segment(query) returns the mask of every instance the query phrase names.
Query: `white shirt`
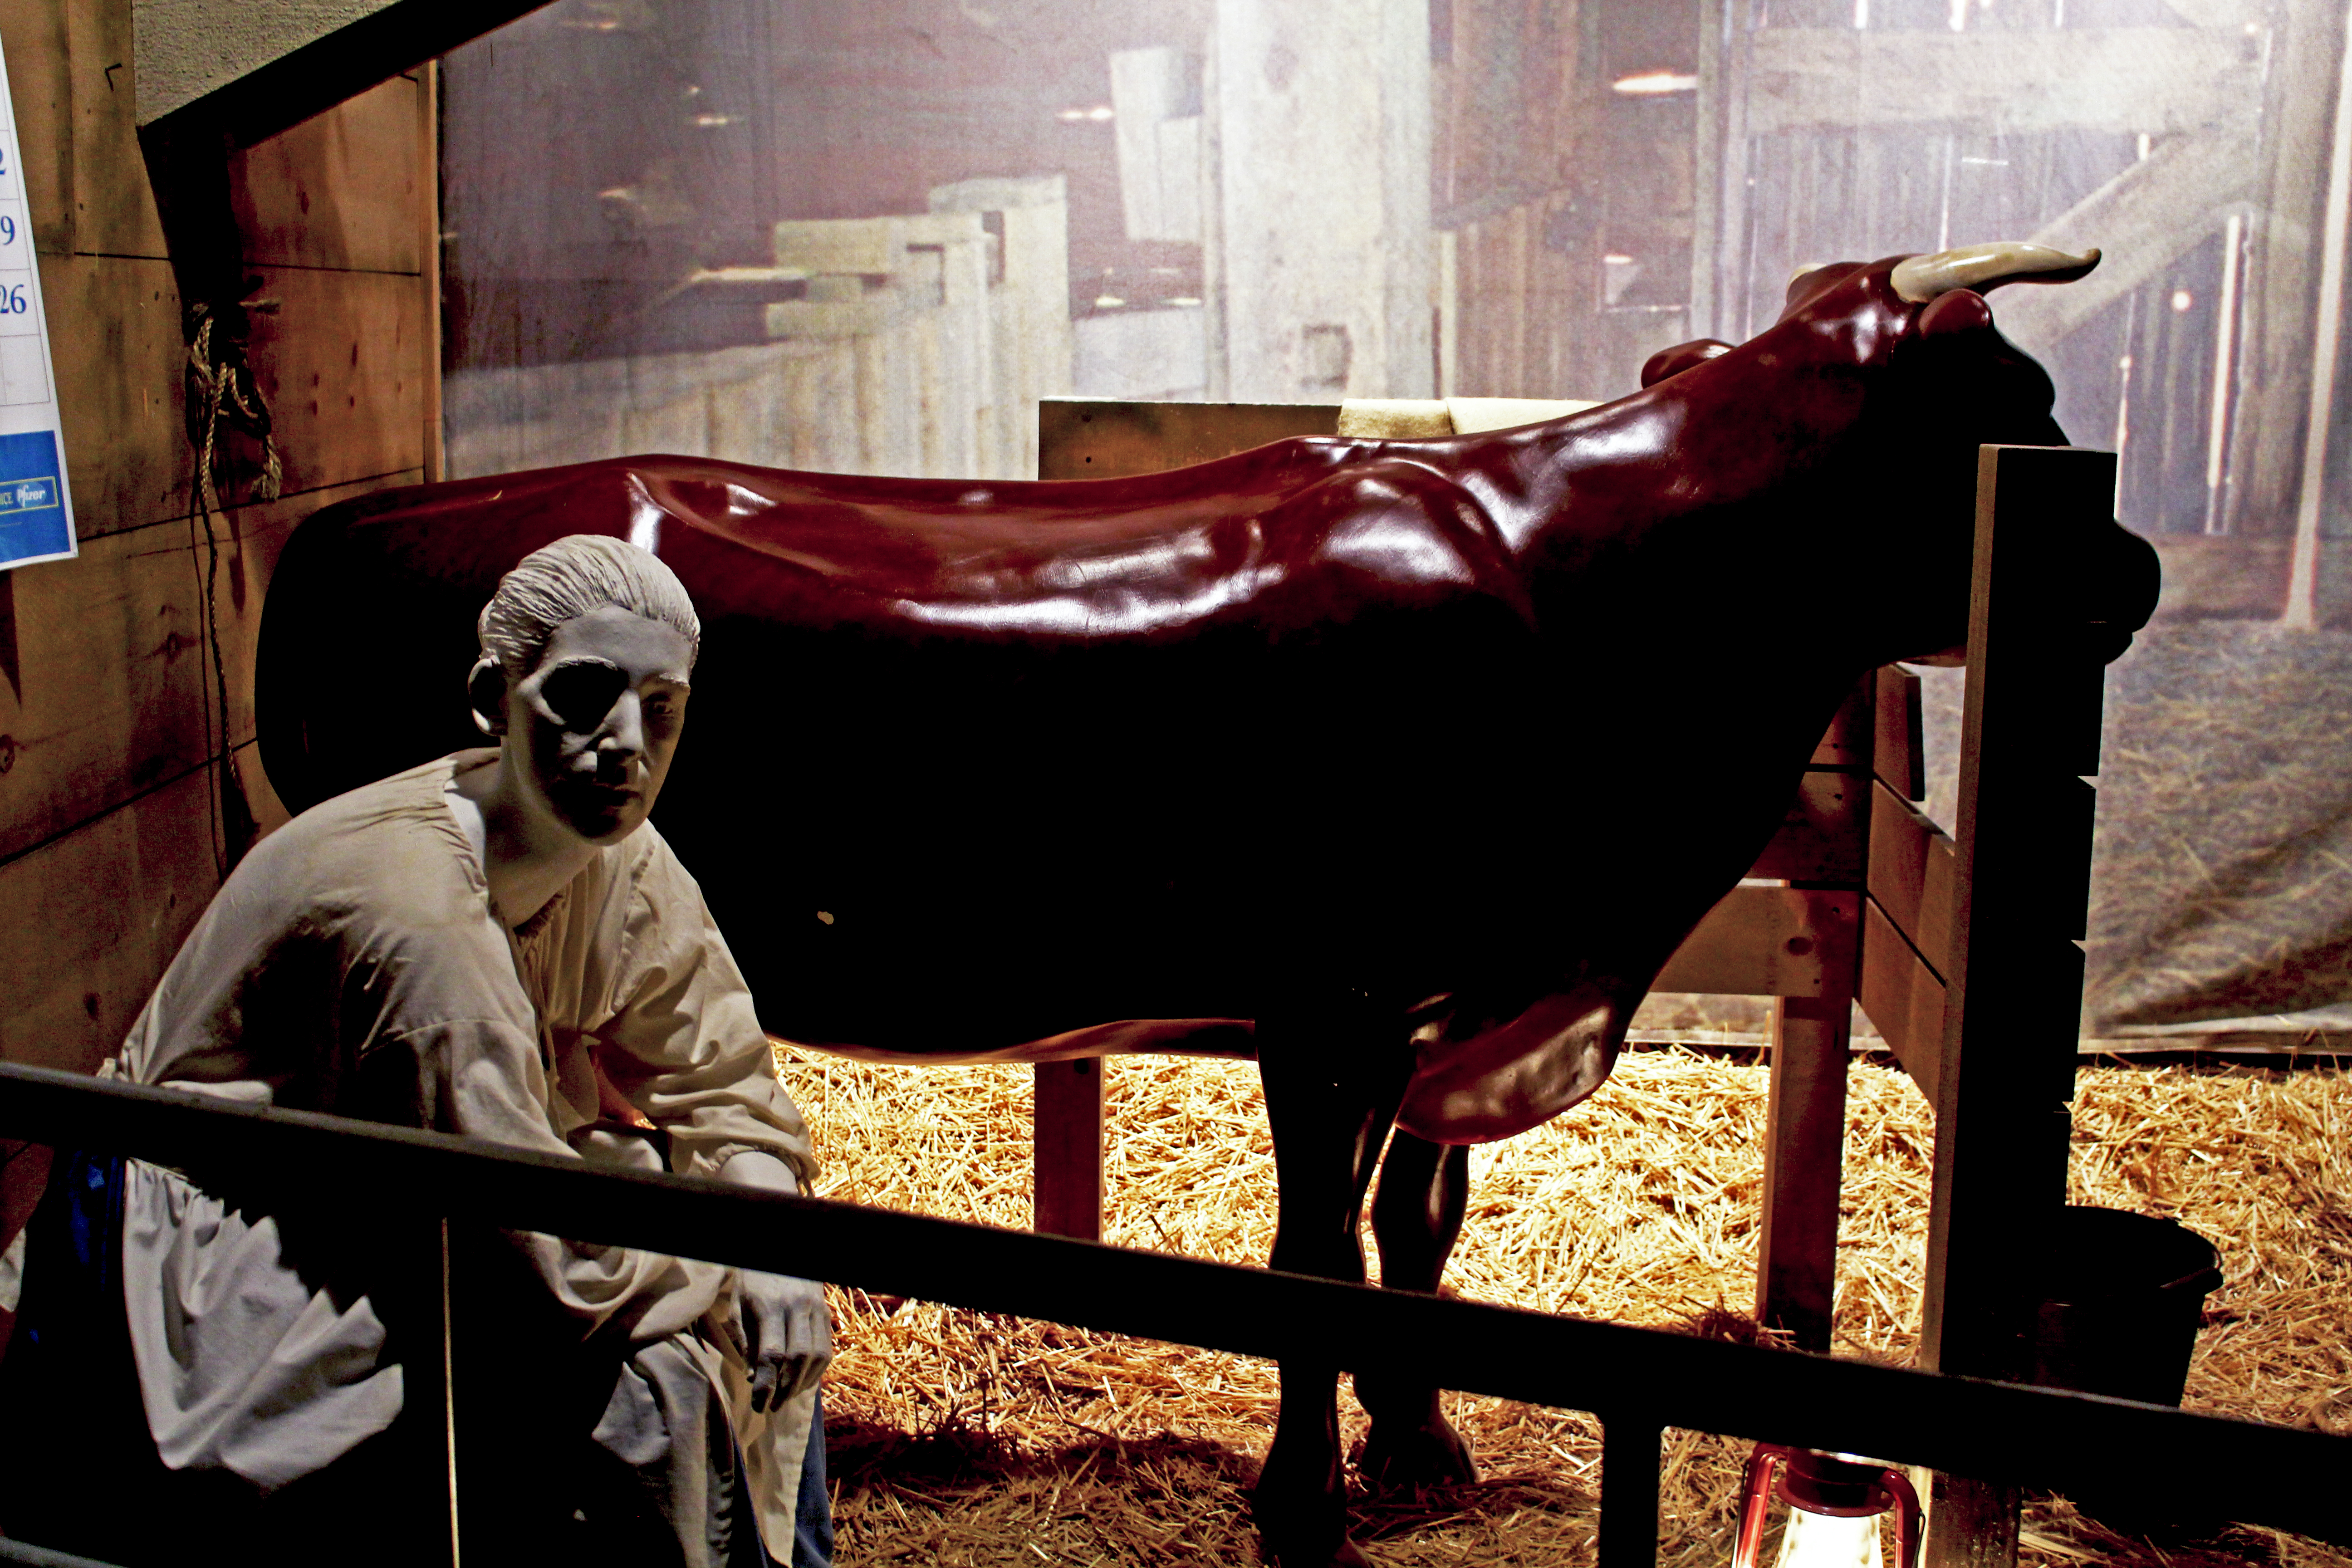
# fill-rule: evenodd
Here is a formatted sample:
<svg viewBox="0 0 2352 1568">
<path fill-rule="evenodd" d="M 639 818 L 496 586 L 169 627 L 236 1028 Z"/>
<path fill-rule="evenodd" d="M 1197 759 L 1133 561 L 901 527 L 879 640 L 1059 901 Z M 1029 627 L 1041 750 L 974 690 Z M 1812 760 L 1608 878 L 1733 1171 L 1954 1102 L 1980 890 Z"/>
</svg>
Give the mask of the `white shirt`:
<svg viewBox="0 0 2352 1568">
<path fill-rule="evenodd" d="M 694 882 L 650 824 L 598 854 L 520 933 L 509 935 L 445 793 L 457 773 L 495 760 L 488 750 L 447 757 L 320 804 L 258 844 L 232 874 L 174 959 L 104 1076 L 459 1134 L 570 1157 L 569 1135 L 622 1100 L 670 1135 L 673 1170 L 712 1178 L 733 1153 L 761 1149 L 792 1163 L 806 1190 L 814 1167 L 805 1126 L 780 1083 L 750 995 Z M 364 1296 L 341 1309 L 281 1261 L 275 1221 L 248 1219 L 174 1172 L 134 1161 L 126 1164 L 123 1269 L 130 1330 L 152 1431 L 168 1467 L 222 1466 L 271 1488 L 321 1467 L 390 1424 L 401 1408 L 400 1368 L 376 1365 L 385 1331 Z M 613 1323 L 644 1344 L 685 1331 L 732 1289 L 733 1269 L 647 1252 L 519 1236 L 547 1289 L 586 1331 Z"/>
</svg>

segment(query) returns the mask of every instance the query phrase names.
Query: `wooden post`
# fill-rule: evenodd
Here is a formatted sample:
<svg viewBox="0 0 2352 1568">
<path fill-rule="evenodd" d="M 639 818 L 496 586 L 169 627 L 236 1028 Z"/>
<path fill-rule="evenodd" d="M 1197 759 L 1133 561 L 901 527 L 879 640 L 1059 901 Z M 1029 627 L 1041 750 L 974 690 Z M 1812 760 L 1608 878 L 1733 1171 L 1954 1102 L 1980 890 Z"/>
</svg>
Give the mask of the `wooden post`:
<svg viewBox="0 0 2352 1568">
<path fill-rule="evenodd" d="M 1771 1016 L 1771 1064 L 1757 1305 L 1759 1323 L 1788 1333 L 1798 1349 L 1826 1352 L 1831 1344 L 1852 1009 L 1858 980 L 1854 944 L 1848 943 L 1839 962 L 1824 963 L 1820 995 L 1775 997 Z M 1800 889 L 1861 892 L 1867 857 L 1870 784 L 1876 719 L 1874 681 L 1864 678 L 1818 746 L 1800 807 L 1840 799 L 1848 808 L 1822 814 L 1822 839 L 1805 864 L 1780 863 L 1785 851 L 1779 842 L 1750 875 L 1785 874 Z"/>
<path fill-rule="evenodd" d="M 414 1478 L 415 1533 L 407 1544 L 425 1568 L 457 1568 L 460 1553 L 455 1419 L 449 1229 L 446 1217 L 404 1226 L 413 1243 L 403 1249 L 411 1259 L 412 1273 L 398 1292 L 402 1373 L 406 1415 L 401 1425 Z"/>
<path fill-rule="evenodd" d="M 1657 1557 L 1662 1427 L 1655 1420 L 1636 1415 L 1607 1414 L 1603 1415 L 1602 1502 L 1597 1550 L 1598 1568 L 1654 1568 Z"/>
<path fill-rule="evenodd" d="M 1037 1063 L 1034 1068 L 1034 1229 L 1038 1232 L 1099 1241 L 1102 1233 L 1103 1176 L 1103 1086 L 1101 1059 L 1084 1058 L 1067 1061 Z"/>
<path fill-rule="evenodd" d="M 2096 773 L 2104 667 L 2084 639 L 2078 587 L 2087 541 L 2110 526 L 2116 458 L 2082 449 L 1986 446 L 1981 452 L 1956 842 L 1958 876 L 1952 916 L 1945 1037 L 1934 1095 L 1937 1121 L 1920 1363 L 1930 1371 L 2008 1379 L 2023 1373 L 2040 1229 L 2063 1204 L 2082 984 L 2093 797 L 2084 776 Z M 1939 1475 L 1931 1490 L 1927 1560 L 1933 1568 L 1997 1568 L 2014 1562 L 2017 1500 L 2014 1490 Z"/>
<path fill-rule="evenodd" d="M 1789 1333 L 1797 1349 L 1826 1352 L 1831 1342 L 1853 993 L 1851 973 L 1837 988 L 1818 998 L 1775 997 L 1771 1016 L 1771 1062 L 1757 1319 L 1761 1325 Z"/>
</svg>

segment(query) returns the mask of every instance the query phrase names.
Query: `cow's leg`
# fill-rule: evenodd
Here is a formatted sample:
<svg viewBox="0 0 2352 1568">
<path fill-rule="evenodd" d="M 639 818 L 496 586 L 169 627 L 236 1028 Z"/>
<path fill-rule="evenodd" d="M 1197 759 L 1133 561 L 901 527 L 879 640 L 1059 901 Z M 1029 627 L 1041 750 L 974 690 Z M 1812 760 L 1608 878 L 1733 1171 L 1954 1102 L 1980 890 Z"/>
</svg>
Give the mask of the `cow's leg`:
<svg viewBox="0 0 2352 1568">
<path fill-rule="evenodd" d="M 1279 1186 L 1278 1225 L 1271 1267 L 1354 1282 L 1365 1279 L 1365 1260 L 1358 1231 L 1363 1199 L 1388 1135 L 1412 1061 L 1391 1019 L 1377 1019 L 1360 997 L 1349 995 L 1327 1008 L 1260 1017 L 1257 1038 Z M 1253 1500 L 1269 1561 L 1286 1568 L 1325 1568 L 1366 1561 L 1347 1540 L 1337 1417 L 1337 1367 L 1292 1360 L 1281 1367 L 1282 1401 L 1277 1429 Z"/>
<path fill-rule="evenodd" d="M 1381 1285 L 1389 1289 L 1434 1293 L 1462 1226 L 1469 1184 L 1467 1146 L 1434 1144 L 1401 1130 L 1393 1134 L 1381 1168 L 1371 1219 L 1380 1256 Z M 1408 1488 L 1476 1479 L 1470 1447 L 1442 1415 L 1438 1390 L 1402 1362 L 1376 1373 L 1358 1373 L 1354 1391 L 1372 1420 L 1360 1463 L 1367 1482 L 1381 1488 Z"/>
</svg>

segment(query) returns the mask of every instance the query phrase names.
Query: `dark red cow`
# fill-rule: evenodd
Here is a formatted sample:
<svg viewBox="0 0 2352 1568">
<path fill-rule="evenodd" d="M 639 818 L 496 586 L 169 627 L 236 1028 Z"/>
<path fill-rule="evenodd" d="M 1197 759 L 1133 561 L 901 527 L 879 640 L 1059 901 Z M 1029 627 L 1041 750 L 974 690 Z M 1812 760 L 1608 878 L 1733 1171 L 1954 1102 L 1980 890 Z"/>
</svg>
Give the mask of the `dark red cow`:
<svg viewBox="0 0 2352 1568">
<path fill-rule="evenodd" d="M 1426 440 L 1294 439 L 1173 473 L 1080 483 L 955 483 L 786 473 L 705 459 L 644 458 L 383 493 L 321 511 L 292 539 L 270 588 L 258 671 L 262 753 L 292 806 L 473 741 L 462 692 L 476 609 L 520 555 L 567 532 L 608 531 L 655 549 L 689 585 L 706 622 L 690 728 L 658 812 L 662 828 L 700 879 L 775 1033 L 835 1051 L 903 1060 L 1027 1059 L 1145 1048 L 1257 1056 L 1282 1179 L 1276 1268 L 1361 1279 L 1357 1217 L 1385 1148 L 1373 1217 L 1387 1286 L 1434 1289 L 1463 1215 L 1466 1144 L 1532 1128 L 1600 1086 L 1651 978 L 1769 839 L 1826 722 L 1862 671 L 1963 642 L 1978 444 L 2060 444 L 2047 376 L 1996 332 L 1981 291 L 2005 280 L 2077 277 L 2095 260 L 2010 246 L 1819 268 L 1798 279 L 1780 321 L 1740 348 L 1695 344 L 1659 356 L 1637 395 L 1525 430 Z M 1271 1550 L 1290 1565 L 1346 1562 L 1331 1370 L 1294 1367 L 1257 1502 Z M 1468 1473 L 1469 1458 L 1401 1347 L 1395 1372 L 1357 1383 L 1373 1420 L 1365 1468 L 1391 1482 Z M 2154 553 L 2119 528 L 2094 544 L 2083 590 L 2118 652 L 2154 605 Z"/>
</svg>

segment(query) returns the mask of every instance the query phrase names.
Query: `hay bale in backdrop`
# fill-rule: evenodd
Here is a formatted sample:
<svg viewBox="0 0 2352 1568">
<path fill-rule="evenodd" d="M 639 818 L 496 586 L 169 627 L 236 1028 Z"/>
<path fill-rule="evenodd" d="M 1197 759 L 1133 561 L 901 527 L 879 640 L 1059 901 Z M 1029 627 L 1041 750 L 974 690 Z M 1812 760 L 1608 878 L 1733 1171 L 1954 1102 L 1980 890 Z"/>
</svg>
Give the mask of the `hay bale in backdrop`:
<svg viewBox="0 0 2352 1568">
<path fill-rule="evenodd" d="M 826 1391 L 844 1564 L 1193 1563 L 1255 1561 L 1245 1496 L 1272 1431 L 1278 1395 L 1275 1368 L 1261 1361 L 852 1292 L 833 1292 L 841 1352 Z M 2177 1217 L 2221 1246 L 2228 1281 L 2210 1301 L 2186 1403 L 2196 1408 L 2352 1432 L 2352 1079 L 2340 1073 L 2092 1068 L 2080 1076 L 2073 1199 Z M 1468 1222 L 1447 1280 L 1460 1294 L 1559 1312 L 1715 1333 L 1748 1333 L 1767 1071 L 1678 1049 L 1630 1053 L 1595 1100 L 1531 1134 L 1475 1151 Z M 1016 1227 L 1030 1220 L 1030 1076 L 1027 1068 L 882 1068 L 829 1059 L 785 1060 L 786 1080 L 817 1131 L 825 1196 Z M 1106 1239 L 1254 1265 L 1265 1259 L 1275 1221 L 1272 1150 L 1252 1065 L 1132 1057 L 1108 1066 Z M 1449 1394 L 1450 1415 L 1476 1446 L 1483 1479 L 1418 1499 L 1357 1498 L 1356 1532 L 1383 1564 L 1590 1564 L 1601 1431 L 1588 1415 Z M 1927 1106 L 1897 1069 L 1858 1060 L 1853 1073 L 1836 1324 L 1839 1353 L 1904 1363 L 1916 1342 L 1932 1131 Z M 2121 1538 L 2048 1498 L 2032 1505 L 2021 1560 L 2035 1563 L 2352 1565 L 2352 1554 L 2261 1530 L 2155 1547 Z M 1727 1562 L 1743 1444 L 1709 1434 L 1667 1434 L 1661 1563 L 1696 1567 Z M 1352 1444 L 1363 1420 L 1343 1395 L 1343 1424 Z"/>
</svg>

